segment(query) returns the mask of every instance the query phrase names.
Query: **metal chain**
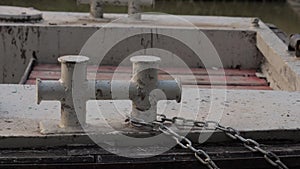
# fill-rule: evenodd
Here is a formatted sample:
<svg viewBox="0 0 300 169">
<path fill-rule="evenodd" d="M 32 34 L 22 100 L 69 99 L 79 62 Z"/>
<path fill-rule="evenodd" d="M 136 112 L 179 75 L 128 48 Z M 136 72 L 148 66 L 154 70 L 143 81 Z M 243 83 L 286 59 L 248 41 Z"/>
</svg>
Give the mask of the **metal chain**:
<svg viewBox="0 0 300 169">
<path fill-rule="evenodd" d="M 138 126 L 150 127 L 152 130 L 159 131 L 167 135 L 169 135 L 176 141 L 178 145 L 185 149 L 189 149 L 195 153 L 195 157 L 203 164 L 207 166 L 210 169 L 219 169 L 215 163 L 211 159 L 207 153 L 201 149 L 197 149 L 193 147 L 192 142 L 187 138 L 176 133 L 169 127 L 165 124 L 168 123 L 173 124 L 178 127 L 188 127 L 199 128 L 207 130 L 214 130 L 212 131 L 218 130 L 223 131 L 226 135 L 235 140 L 239 141 L 248 149 L 253 152 L 258 152 L 262 154 L 266 161 L 276 168 L 281 169 L 289 169 L 280 159 L 276 154 L 270 151 L 262 149 L 259 143 L 252 139 L 246 138 L 241 135 L 239 131 L 231 127 L 225 127 L 214 121 L 198 121 L 179 117 L 167 118 L 164 114 L 160 114 L 155 122 L 150 123 L 142 122 L 144 121 L 130 119 L 131 123 Z"/>
<path fill-rule="evenodd" d="M 212 169 L 220 169 L 212 160 L 210 157 L 204 150 L 200 149 L 196 149 L 193 145 L 191 140 L 190 140 L 186 137 L 178 134 L 173 130 L 162 122 L 156 121 L 151 123 L 143 122 L 144 121 L 130 119 L 131 123 L 135 125 L 136 126 L 150 127 L 151 129 L 155 131 L 159 131 L 167 135 L 171 136 L 171 138 L 173 138 L 179 146 L 185 149 L 188 149 L 195 153 L 194 154 L 194 155 L 198 161 L 207 166 L 207 168 Z"/>
<path fill-rule="evenodd" d="M 167 135 L 170 135 L 176 142 L 179 146 L 185 149 L 188 149 L 194 152 L 194 156 L 203 164 L 205 165 L 210 169 L 219 169 L 219 167 L 212 161 L 210 157 L 204 150 L 200 149 L 196 149 L 192 144 L 191 140 L 190 140 L 187 138 L 178 134 L 171 129 L 171 128 L 164 125 L 160 125 L 158 130 Z"/>
<path fill-rule="evenodd" d="M 261 153 L 267 162 L 273 166 L 279 169 L 289 169 L 280 159 L 276 154 L 270 151 L 262 149 L 260 144 L 254 140 L 252 139 L 246 138 L 240 135 L 240 132 L 230 127 L 226 127 L 222 126 L 219 124 L 217 128 L 218 129 L 222 131 L 231 138 L 239 141 L 248 149 L 253 152 L 257 152 Z"/>
</svg>

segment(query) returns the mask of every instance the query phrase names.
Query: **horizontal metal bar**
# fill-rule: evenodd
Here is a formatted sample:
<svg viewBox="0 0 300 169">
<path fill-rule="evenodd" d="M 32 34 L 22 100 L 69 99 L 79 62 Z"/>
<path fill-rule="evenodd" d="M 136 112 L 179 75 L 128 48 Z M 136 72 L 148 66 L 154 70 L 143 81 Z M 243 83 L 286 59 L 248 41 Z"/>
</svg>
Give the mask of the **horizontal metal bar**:
<svg viewBox="0 0 300 169">
<path fill-rule="evenodd" d="M 36 82 L 36 87 L 37 101 L 38 105 L 42 100 L 48 100 L 59 101 L 63 99 L 65 95 L 65 89 L 61 83 L 59 82 L 61 81 L 49 81 L 51 80 L 44 81 L 40 80 L 42 79 L 37 79 Z"/>
<path fill-rule="evenodd" d="M 89 89 L 89 93 L 90 99 L 103 100 L 129 100 L 131 96 L 128 94 L 134 94 L 136 93 L 135 88 L 130 81 L 118 80 L 97 80 L 95 81 L 89 81 L 88 87 Z"/>
</svg>

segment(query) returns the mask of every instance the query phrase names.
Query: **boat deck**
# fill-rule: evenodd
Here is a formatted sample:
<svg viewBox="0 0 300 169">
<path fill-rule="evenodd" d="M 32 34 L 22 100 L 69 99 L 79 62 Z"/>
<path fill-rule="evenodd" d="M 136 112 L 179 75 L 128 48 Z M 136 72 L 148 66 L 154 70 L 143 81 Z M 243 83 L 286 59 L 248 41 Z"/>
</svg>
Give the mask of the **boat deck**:
<svg viewBox="0 0 300 169">
<path fill-rule="evenodd" d="M 201 68 L 193 68 L 189 70 L 185 68 L 164 68 L 164 71 L 159 71 L 159 79 L 161 80 L 172 79 L 173 77 L 177 77 L 181 79 L 182 84 L 184 87 L 213 88 L 241 89 L 252 90 L 272 90 L 268 83 L 266 79 L 257 77 L 258 72 L 254 69 L 241 70 L 239 69 L 214 69 L 208 70 Z M 96 77 L 97 80 L 108 80 L 113 79 L 113 76 L 120 80 L 130 80 L 132 72 L 132 67 L 125 67 L 103 66 L 99 67 L 95 66 L 88 66 L 88 79 L 95 77 L 95 72 L 97 72 Z M 25 84 L 35 84 L 36 77 L 45 80 L 58 80 L 60 77 L 60 65 L 56 64 L 39 64 L 34 66 Z M 210 77 L 208 74 L 209 71 Z"/>
</svg>

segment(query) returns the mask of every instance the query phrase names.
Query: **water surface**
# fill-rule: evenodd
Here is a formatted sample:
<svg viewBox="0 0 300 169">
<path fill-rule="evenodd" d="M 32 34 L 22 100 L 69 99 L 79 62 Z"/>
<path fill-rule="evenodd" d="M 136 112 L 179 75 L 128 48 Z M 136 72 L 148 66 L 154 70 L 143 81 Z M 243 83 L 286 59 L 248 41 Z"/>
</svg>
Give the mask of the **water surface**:
<svg viewBox="0 0 300 169">
<path fill-rule="evenodd" d="M 149 8 L 151 7 L 144 8 L 144 11 L 159 12 L 167 13 L 171 14 L 188 15 L 201 15 L 224 16 L 234 16 L 257 17 L 268 23 L 272 23 L 276 25 L 283 30 L 289 34 L 292 33 L 300 32 L 300 13 L 295 11 L 297 10 L 295 6 L 294 9 L 288 2 L 282 1 L 269 1 L 271 2 L 263 1 L 222 1 L 218 0 L 206 1 L 180 0 L 156 0 L 156 4 L 154 8 Z M 89 5 L 78 5 L 75 0 L 1 0 L 0 5 L 10 5 L 32 7 L 36 8 L 40 10 L 55 11 L 84 12 L 89 12 Z M 121 7 L 105 6 L 105 12 L 122 13 L 127 12 L 127 7 Z"/>
</svg>

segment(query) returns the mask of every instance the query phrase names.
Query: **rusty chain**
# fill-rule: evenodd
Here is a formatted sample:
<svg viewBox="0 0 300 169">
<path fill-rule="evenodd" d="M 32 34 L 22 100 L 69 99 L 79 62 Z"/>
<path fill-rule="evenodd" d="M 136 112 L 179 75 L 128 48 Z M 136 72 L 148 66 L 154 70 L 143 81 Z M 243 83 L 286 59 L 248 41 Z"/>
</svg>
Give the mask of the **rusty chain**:
<svg viewBox="0 0 300 169">
<path fill-rule="evenodd" d="M 161 113 L 156 121 L 150 123 L 144 122 L 140 120 L 134 119 L 128 119 L 132 124 L 136 126 L 141 127 L 141 126 L 150 128 L 154 131 L 158 131 L 163 133 L 172 137 L 180 147 L 191 150 L 198 161 L 205 165 L 210 169 L 219 169 L 219 167 L 214 163 L 210 157 L 204 150 L 200 149 L 196 149 L 193 145 L 191 140 L 184 136 L 180 135 L 165 124 L 168 123 L 173 124 L 178 127 L 182 126 L 187 127 L 199 128 L 207 130 L 219 130 L 223 132 L 228 136 L 234 140 L 237 140 L 243 143 L 244 147 L 248 149 L 253 152 L 257 152 L 262 154 L 266 161 L 273 166 L 279 169 L 289 169 L 280 159 L 276 154 L 270 151 L 263 149 L 259 143 L 252 139 L 246 138 L 242 136 L 239 131 L 231 127 L 226 127 L 221 125 L 217 122 L 213 121 L 199 121 L 178 117 L 168 118 Z"/>
</svg>

